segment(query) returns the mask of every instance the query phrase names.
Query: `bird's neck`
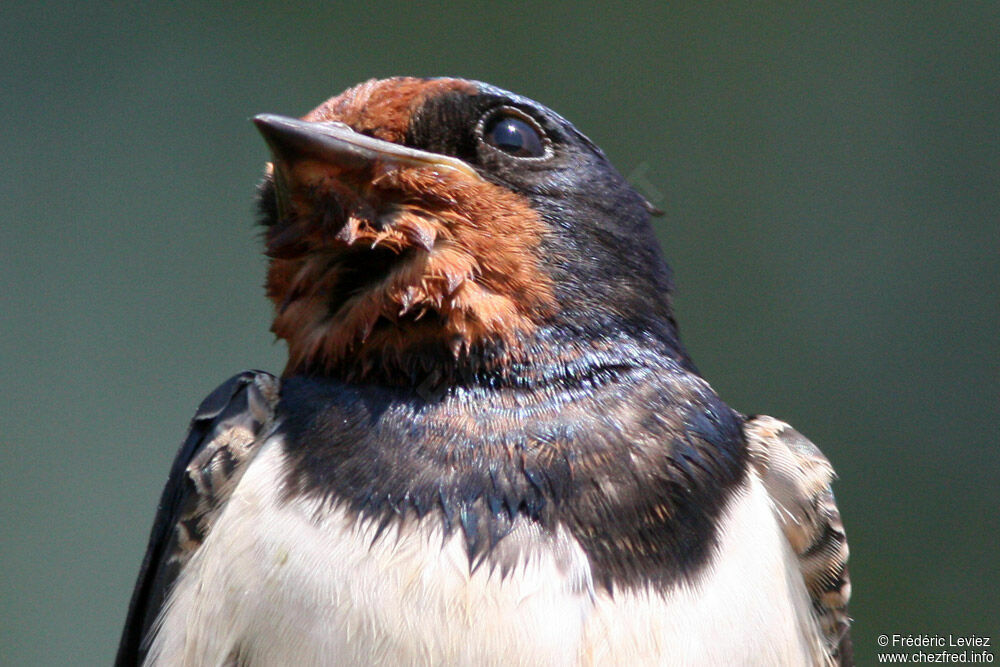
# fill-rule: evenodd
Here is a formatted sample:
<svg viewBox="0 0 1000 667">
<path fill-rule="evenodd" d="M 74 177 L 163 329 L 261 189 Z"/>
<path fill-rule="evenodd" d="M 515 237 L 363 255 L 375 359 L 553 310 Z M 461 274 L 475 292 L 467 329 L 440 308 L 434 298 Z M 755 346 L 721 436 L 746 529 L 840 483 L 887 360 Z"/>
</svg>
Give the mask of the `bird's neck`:
<svg viewBox="0 0 1000 667">
<path fill-rule="evenodd" d="M 422 336 L 415 332 L 408 336 L 373 337 L 337 359 L 293 355 L 285 373 L 286 377 L 300 375 L 346 382 L 415 389 L 420 392 L 439 394 L 451 388 L 525 389 L 543 390 L 551 386 L 568 386 L 591 383 L 627 370 L 647 367 L 668 361 L 691 373 L 698 374 L 672 327 L 667 335 L 633 334 L 608 327 L 598 329 L 615 333 L 595 335 L 558 325 L 541 327 L 512 344 L 505 340 L 484 341 L 471 346 L 448 346 L 438 337 Z"/>
<path fill-rule="evenodd" d="M 589 556 L 596 579 L 609 588 L 694 576 L 708 560 L 716 540 L 717 518 L 746 472 L 741 418 L 718 399 L 705 382 L 668 358 L 649 356 L 642 365 L 637 357 L 625 366 L 587 364 L 543 380 L 541 367 L 525 386 L 439 385 L 408 387 L 347 383 L 329 378 L 293 376 L 284 380 L 279 414 L 291 469 L 289 490 L 334 501 L 362 517 L 385 524 L 430 515 L 440 521 L 445 531 L 464 534 L 471 560 L 490 557 L 491 549 L 522 520 L 550 530 L 568 529 Z"/>
</svg>

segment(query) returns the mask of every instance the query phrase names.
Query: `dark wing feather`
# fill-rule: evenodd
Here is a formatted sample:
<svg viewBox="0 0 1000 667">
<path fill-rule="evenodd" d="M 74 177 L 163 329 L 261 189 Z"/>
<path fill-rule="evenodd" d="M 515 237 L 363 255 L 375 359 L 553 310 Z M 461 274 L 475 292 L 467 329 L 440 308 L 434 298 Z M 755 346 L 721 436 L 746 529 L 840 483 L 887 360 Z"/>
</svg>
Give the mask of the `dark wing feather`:
<svg viewBox="0 0 1000 667">
<path fill-rule="evenodd" d="M 757 416 L 746 422 L 745 429 L 751 460 L 771 498 L 784 533 L 798 557 L 803 578 L 812 599 L 814 613 L 822 630 L 830 664 L 845 666 L 854 664 L 849 631 L 850 621 L 847 610 L 851 587 L 847 566 L 848 548 L 843 525 L 831 488 L 835 474 L 828 460 L 814 444 L 786 423 L 767 416 Z"/>
<path fill-rule="evenodd" d="M 219 386 L 199 406 L 173 464 L 170 475 L 161 497 L 145 555 L 133 593 L 115 664 L 124 667 L 141 664 L 147 648 L 144 642 L 180 570 L 204 539 L 217 512 L 226 502 L 261 440 L 260 436 L 268 430 L 272 422 L 279 389 L 279 379 L 263 371 L 245 371 Z"/>
</svg>

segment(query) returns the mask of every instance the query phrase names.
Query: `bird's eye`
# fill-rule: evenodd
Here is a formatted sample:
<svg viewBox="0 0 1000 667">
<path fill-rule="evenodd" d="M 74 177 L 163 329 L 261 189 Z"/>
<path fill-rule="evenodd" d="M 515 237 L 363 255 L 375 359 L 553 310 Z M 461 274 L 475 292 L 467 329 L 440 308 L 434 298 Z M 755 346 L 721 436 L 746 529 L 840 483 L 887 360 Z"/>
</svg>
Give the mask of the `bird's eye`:
<svg viewBox="0 0 1000 667">
<path fill-rule="evenodd" d="M 517 157 L 543 157 L 546 153 L 546 146 L 539 129 L 531 122 L 524 118 L 511 112 L 500 112 L 486 119 L 483 129 L 483 138 L 486 143 L 510 155 Z"/>
</svg>

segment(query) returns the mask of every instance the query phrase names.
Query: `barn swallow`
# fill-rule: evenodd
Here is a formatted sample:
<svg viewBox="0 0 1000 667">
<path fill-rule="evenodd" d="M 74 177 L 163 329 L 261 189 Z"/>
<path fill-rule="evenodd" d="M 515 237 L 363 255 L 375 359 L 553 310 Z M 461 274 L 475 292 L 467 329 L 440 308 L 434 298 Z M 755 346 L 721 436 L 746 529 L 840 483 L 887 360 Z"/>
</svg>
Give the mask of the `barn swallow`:
<svg viewBox="0 0 1000 667">
<path fill-rule="evenodd" d="M 784 422 L 765 416 L 748 417 L 727 406 L 701 376 L 681 343 L 671 307 L 671 277 L 649 224 L 652 208 L 585 135 L 556 113 L 533 101 L 486 84 L 458 79 L 395 78 L 363 83 L 320 105 L 302 119 L 265 114 L 254 119 L 273 156 L 259 193 L 276 335 L 287 342 L 289 357 L 282 376 L 246 371 L 218 387 L 198 408 L 162 496 L 119 648 L 118 665 L 328 665 L 332 664 L 523 665 L 850 665 L 847 544 L 830 485 L 834 471 L 816 446 Z"/>
</svg>

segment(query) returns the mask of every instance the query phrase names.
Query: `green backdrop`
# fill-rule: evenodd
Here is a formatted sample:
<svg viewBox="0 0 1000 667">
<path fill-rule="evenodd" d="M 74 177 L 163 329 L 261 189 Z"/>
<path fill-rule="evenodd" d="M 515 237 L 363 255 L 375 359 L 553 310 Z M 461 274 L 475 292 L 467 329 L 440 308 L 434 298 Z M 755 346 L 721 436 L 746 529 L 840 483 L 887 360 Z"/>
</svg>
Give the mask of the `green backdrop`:
<svg viewBox="0 0 1000 667">
<path fill-rule="evenodd" d="M 162 484 L 193 407 L 218 383 L 245 367 L 281 370 L 285 349 L 272 341 L 251 197 L 267 153 L 248 118 L 263 111 L 297 115 L 359 80 L 396 74 L 453 75 L 482 79 L 542 101 L 577 123 L 662 210 L 657 231 L 678 279 L 677 308 L 684 338 L 707 379 L 737 409 L 783 417 L 820 444 L 841 474 L 836 489 L 851 543 L 857 652 L 865 665 L 873 662 L 880 633 L 998 634 L 999 374 L 1000 3 L 701 3 L 535 7 L 398 4 L 358 5 L 263 3 L 208 10 L 200 4 L 7 3 L 0 17 L 0 161 L 0 278 L 0 665 L 109 664 Z"/>
</svg>

